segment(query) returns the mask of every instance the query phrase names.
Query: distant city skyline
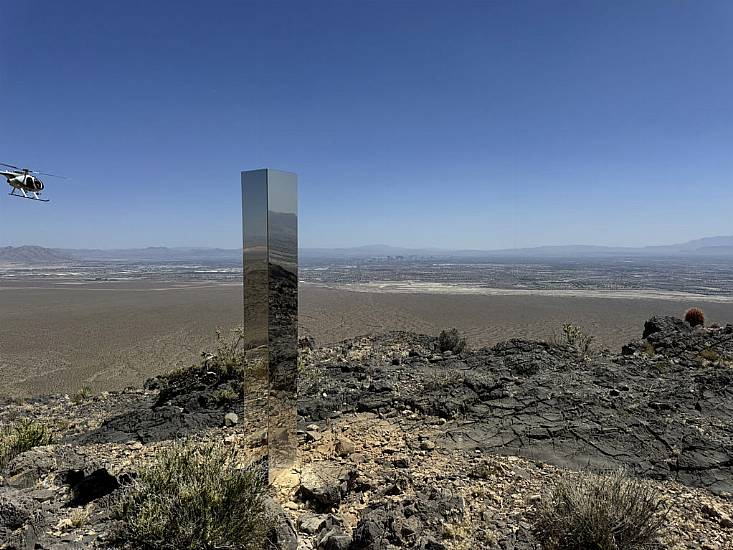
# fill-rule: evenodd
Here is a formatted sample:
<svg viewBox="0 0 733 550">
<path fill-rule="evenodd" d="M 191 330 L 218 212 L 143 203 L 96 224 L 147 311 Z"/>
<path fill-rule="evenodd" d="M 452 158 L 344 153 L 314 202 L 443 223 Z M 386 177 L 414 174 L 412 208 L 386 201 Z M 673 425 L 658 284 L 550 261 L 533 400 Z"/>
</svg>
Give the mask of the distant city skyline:
<svg viewBox="0 0 733 550">
<path fill-rule="evenodd" d="M 216 3 L 189 2 L 117 3 L 7 0 L 2 6 L 3 19 L 32 29 L 31 40 L 6 40 L 0 50 L 0 161 L 69 176 L 70 180 L 45 179 L 47 205 L 0 195 L 0 246 L 29 244 L 58 248 L 131 248 L 151 246 L 199 246 L 233 248 L 241 246 L 240 170 L 270 167 L 299 174 L 299 231 L 301 248 L 350 247 L 377 243 L 407 248 L 494 249 L 560 245 L 640 246 L 673 244 L 703 237 L 733 234 L 729 211 L 733 205 L 733 5 L 729 2 L 518 2 L 422 1 L 345 3 L 337 1 Z"/>
</svg>

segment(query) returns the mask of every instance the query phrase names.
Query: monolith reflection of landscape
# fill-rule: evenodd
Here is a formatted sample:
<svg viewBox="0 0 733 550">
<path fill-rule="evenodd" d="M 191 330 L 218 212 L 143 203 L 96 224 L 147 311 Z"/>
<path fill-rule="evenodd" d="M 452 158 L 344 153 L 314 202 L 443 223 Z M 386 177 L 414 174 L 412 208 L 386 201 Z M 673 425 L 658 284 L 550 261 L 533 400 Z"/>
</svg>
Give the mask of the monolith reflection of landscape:
<svg viewBox="0 0 733 550">
<path fill-rule="evenodd" d="M 284 469 L 292 466 L 296 456 L 297 331 L 298 294 L 297 283 L 297 176 L 291 173 L 267 169 L 242 172 L 243 249 L 244 297 L 244 341 L 246 353 L 245 386 L 245 410 L 247 430 L 267 430 L 267 458 L 270 480 Z"/>
</svg>

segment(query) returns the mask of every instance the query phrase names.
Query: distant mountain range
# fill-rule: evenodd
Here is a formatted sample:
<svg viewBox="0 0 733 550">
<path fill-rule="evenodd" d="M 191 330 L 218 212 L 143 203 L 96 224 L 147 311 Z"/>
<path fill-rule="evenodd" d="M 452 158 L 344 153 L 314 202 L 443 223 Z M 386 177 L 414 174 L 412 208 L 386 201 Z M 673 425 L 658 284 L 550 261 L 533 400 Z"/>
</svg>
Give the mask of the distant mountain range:
<svg viewBox="0 0 733 550">
<path fill-rule="evenodd" d="M 404 248 L 385 245 L 371 245 L 348 248 L 319 248 L 301 249 L 300 253 L 301 257 L 326 258 L 359 258 L 379 256 L 426 256 L 459 258 L 516 257 L 534 258 L 557 257 L 573 258 L 580 257 L 667 256 L 733 256 L 733 236 L 719 236 L 698 239 L 679 244 L 638 247 L 617 247 L 586 245 L 574 245 L 544 246 L 525 248 L 487 250 L 467 249 L 454 250 L 434 248 Z"/>
<path fill-rule="evenodd" d="M 33 264 L 34 263 L 43 263 L 47 264 L 56 263 L 66 263 L 74 260 L 73 258 L 56 250 L 37 246 L 21 246 L 17 247 L 0 247 L 0 262 L 21 263 Z"/>
<path fill-rule="evenodd" d="M 236 262 L 241 261 L 242 253 L 240 249 L 151 247 L 134 249 L 55 249 L 36 246 L 19 246 L 17 247 L 0 247 L 0 262 L 13 263 L 33 263 L 37 264 L 70 263 L 81 261 L 230 261 Z"/>
<path fill-rule="evenodd" d="M 395 257 L 474 258 L 510 257 L 523 258 L 573 258 L 690 256 L 733 257 L 733 236 L 718 236 L 698 239 L 679 244 L 637 247 L 616 247 L 585 245 L 547 246 L 524 248 L 489 250 L 422 248 L 407 248 L 384 245 L 371 245 L 347 248 L 302 248 L 299 252 L 301 259 L 353 259 L 390 256 Z M 34 246 L 0 247 L 0 263 L 45 264 L 72 263 L 78 261 L 202 261 L 241 262 L 241 249 L 208 248 L 204 247 L 156 247 L 125 249 L 59 249 Z"/>
</svg>

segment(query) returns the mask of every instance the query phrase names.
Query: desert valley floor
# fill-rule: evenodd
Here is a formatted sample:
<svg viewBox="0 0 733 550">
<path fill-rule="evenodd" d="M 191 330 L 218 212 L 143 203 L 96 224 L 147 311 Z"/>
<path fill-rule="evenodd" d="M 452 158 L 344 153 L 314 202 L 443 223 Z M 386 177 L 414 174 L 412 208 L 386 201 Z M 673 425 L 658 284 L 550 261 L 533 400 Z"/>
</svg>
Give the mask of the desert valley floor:
<svg viewBox="0 0 733 550">
<path fill-rule="evenodd" d="M 148 377 L 196 362 L 202 350 L 213 349 L 216 329 L 226 330 L 241 323 L 242 291 L 239 284 L 203 283 L 161 283 L 145 281 L 120 283 L 35 284 L 5 283 L 0 290 L 0 383 L 4 397 L 76 391 L 86 385 L 96 392 L 141 385 Z M 454 326 L 464 333 L 473 348 L 490 345 L 509 338 L 547 339 L 559 331 L 565 321 L 579 324 L 596 337 L 596 346 L 618 351 L 623 344 L 639 337 L 644 321 L 653 315 L 682 315 L 687 308 L 694 305 L 704 308 L 709 323 L 733 322 L 733 302 L 674 297 L 629 299 L 614 297 L 556 296 L 535 294 L 507 295 L 369 291 L 361 292 L 303 284 L 300 289 L 300 334 L 312 336 L 319 345 L 361 335 L 391 330 L 406 330 L 432 335 Z"/>
</svg>

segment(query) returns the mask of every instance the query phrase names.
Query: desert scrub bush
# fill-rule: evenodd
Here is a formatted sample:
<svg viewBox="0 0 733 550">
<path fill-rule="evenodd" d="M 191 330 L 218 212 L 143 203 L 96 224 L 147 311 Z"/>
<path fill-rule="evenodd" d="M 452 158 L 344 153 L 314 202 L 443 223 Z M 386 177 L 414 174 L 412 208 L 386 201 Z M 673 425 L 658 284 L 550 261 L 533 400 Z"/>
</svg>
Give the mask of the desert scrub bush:
<svg viewBox="0 0 733 550">
<path fill-rule="evenodd" d="M 453 550 L 474 550 L 473 538 L 475 527 L 471 522 L 469 517 L 464 517 L 461 521 L 449 523 L 444 523 L 442 532 L 443 538 L 451 541 Z"/>
<path fill-rule="evenodd" d="M 84 507 L 80 507 L 73 510 L 72 511 L 69 517 L 72 527 L 76 528 L 80 528 L 86 525 L 89 519 L 91 514 L 89 509 Z"/>
<path fill-rule="evenodd" d="M 20 420 L 5 428 L 0 434 L 0 468 L 4 468 L 15 457 L 35 447 L 49 445 L 52 441 L 52 435 L 50 430 L 44 425 L 38 422 L 30 420 Z"/>
<path fill-rule="evenodd" d="M 214 394 L 214 400 L 217 405 L 224 405 L 229 403 L 237 401 L 244 396 L 233 389 L 229 388 L 223 388 L 217 390 Z"/>
<path fill-rule="evenodd" d="M 649 485 L 626 476 L 621 470 L 608 475 L 598 475 L 582 473 L 562 477 L 539 503 L 534 524 L 534 531 L 544 550 L 639 550 L 653 547 L 661 527 L 666 520 L 666 513 L 659 495 L 655 489 Z"/>
<path fill-rule="evenodd" d="M 200 365 L 175 370 L 161 377 L 171 384 L 183 383 L 192 376 L 201 371 L 215 374 L 218 380 L 224 381 L 229 380 L 243 381 L 245 360 L 244 347 L 244 331 L 242 327 L 229 330 L 229 335 L 224 335 L 219 328 L 216 332 L 216 349 L 215 353 L 201 352 L 202 361 Z"/>
<path fill-rule="evenodd" d="M 699 354 L 701 359 L 714 363 L 720 362 L 721 358 L 717 352 L 710 348 L 706 348 Z"/>
<path fill-rule="evenodd" d="M 430 373 L 427 373 L 424 379 L 423 386 L 424 390 L 429 391 L 438 391 L 453 387 L 461 387 L 464 383 L 465 377 L 462 372 L 453 370 L 441 370 Z"/>
<path fill-rule="evenodd" d="M 117 503 L 116 514 L 123 524 L 118 534 L 119 540 L 133 548 L 152 550 L 211 550 L 224 548 L 234 550 L 258 550 L 264 547 L 270 522 L 265 505 L 266 482 L 260 469 L 242 469 L 236 467 L 236 452 L 220 444 L 199 446 L 189 443 L 176 443 L 164 450 L 140 471 L 136 480 L 127 487 Z"/>
<path fill-rule="evenodd" d="M 307 350 L 299 350 L 297 360 L 298 381 L 317 382 L 323 375 L 323 370 L 314 359 L 312 354 L 313 353 L 306 349 Z"/>
<path fill-rule="evenodd" d="M 642 353 L 647 356 L 650 357 L 654 357 L 656 354 L 656 350 L 653 344 L 647 341 L 648 342 L 645 342 L 642 349 Z"/>
<path fill-rule="evenodd" d="M 77 391 L 71 398 L 72 403 L 77 404 L 77 405 L 85 401 L 90 398 L 92 394 L 92 389 L 88 386 L 84 386 Z"/>
<path fill-rule="evenodd" d="M 704 312 L 700 308 L 694 307 L 687 310 L 685 314 L 685 321 L 693 327 L 700 326 L 704 326 L 705 321 Z"/>
<path fill-rule="evenodd" d="M 594 339 L 593 335 L 588 335 L 580 326 L 570 323 L 565 323 L 562 328 L 563 338 L 562 342 L 566 345 L 568 345 L 576 350 L 581 355 L 585 355 L 589 353 Z"/>
<path fill-rule="evenodd" d="M 442 330 L 438 338 L 438 345 L 440 352 L 444 352 L 449 351 L 453 353 L 460 353 L 466 349 L 466 341 L 455 327 L 449 330 Z"/>
</svg>

